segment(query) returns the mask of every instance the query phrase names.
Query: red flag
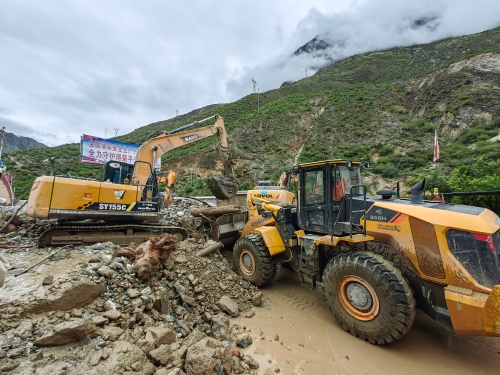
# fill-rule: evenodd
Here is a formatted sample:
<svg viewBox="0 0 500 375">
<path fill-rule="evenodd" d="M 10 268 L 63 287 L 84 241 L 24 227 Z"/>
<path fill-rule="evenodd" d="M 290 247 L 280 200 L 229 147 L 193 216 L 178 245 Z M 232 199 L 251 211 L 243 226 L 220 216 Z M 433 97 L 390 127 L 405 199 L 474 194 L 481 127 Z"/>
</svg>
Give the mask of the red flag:
<svg viewBox="0 0 500 375">
<path fill-rule="evenodd" d="M 439 143 L 438 138 L 437 131 L 435 132 L 434 149 L 434 156 L 433 160 L 434 164 L 438 159 L 439 161 L 440 155 Z"/>
</svg>

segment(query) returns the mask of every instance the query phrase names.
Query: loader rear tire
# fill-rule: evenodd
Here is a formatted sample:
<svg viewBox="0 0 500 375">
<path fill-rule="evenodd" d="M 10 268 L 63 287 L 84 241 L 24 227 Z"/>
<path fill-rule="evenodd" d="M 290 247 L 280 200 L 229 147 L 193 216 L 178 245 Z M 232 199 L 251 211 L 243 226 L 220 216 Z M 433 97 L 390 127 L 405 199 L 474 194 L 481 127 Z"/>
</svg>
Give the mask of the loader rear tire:
<svg viewBox="0 0 500 375">
<path fill-rule="evenodd" d="M 388 344 L 404 336 L 410 329 L 414 321 L 416 313 L 416 303 L 412 290 L 399 270 L 392 263 L 381 256 L 370 252 L 358 252 L 340 254 L 330 260 L 323 273 L 323 282 L 326 300 L 332 312 L 344 330 L 372 344 Z"/>
<path fill-rule="evenodd" d="M 257 286 L 263 286 L 272 281 L 276 274 L 277 270 L 277 266 L 276 262 L 271 256 L 268 249 L 265 245 L 261 235 L 258 233 L 254 233 L 239 239 L 235 244 L 233 248 L 233 258 L 238 274 L 242 276 L 242 278 Z"/>
</svg>

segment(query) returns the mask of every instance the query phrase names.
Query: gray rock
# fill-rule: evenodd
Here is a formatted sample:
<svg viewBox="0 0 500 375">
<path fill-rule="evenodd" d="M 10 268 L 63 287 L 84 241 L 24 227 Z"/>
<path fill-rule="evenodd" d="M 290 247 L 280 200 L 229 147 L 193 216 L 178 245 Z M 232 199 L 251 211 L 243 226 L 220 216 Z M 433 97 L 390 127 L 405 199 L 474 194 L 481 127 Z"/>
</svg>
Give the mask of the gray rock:
<svg viewBox="0 0 500 375">
<path fill-rule="evenodd" d="M 172 351 L 170 347 L 170 345 L 163 344 L 158 347 L 158 348 L 153 350 L 149 352 L 150 357 L 157 362 L 162 363 L 160 364 L 165 365 L 167 364 L 171 361 L 172 355 Z"/>
<path fill-rule="evenodd" d="M 135 372 L 130 372 L 125 369 L 132 369 L 132 366 L 138 369 L 140 374 L 145 375 L 152 375 L 156 370 L 155 366 L 150 362 L 143 351 L 137 346 L 126 341 L 116 341 L 112 350 L 108 357 L 105 361 L 101 361 L 97 366 L 88 368 L 88 371 L 81 371 L 79 372 L 88 375 L 115 374 L 115 373 L 124 374 L 132 374 Z"/>
<path fill-rule="evenodd" d="M 131 299 L 136 298 L 140 296 L 141 294 L 141 292 L 139 290 L 131 288 L 132 289 L 128 289 L 126 293 Z"/>
<path fill-rule="evenodd" d="M 238 317 L 239 315 L 239 308 L 237 302 L 236 302 L 230 297 L 226 295 L 225 295 L 220 298 L 218 305 L 222 311 L 226 312 L 227 313 L 233 317 Z"/>
<path fill-rule="evenodd" d="M 224 348 L 218 340 L 208 337 L 189 347 L 186 355 L 185 366 L 186 373 L 192 375 L 218 374 L 219 375 L 232 373 L 232 367 L 231 350 Z"/>
<path fill-rule="evenodd" d="M 103 317 L 113 321 L 120 319 L 121 315 L 121 314 L 119 311 L 115 310 L 108 310 L 102 314 Z"/>
<path fill-rule="evenodd" d="M 198 306 L 196 300 L 192 297 L 189 296 L 185 294 L 180 294 L 180 296 L 183 302 L 189 306 L 194 307 Z"/>
<path fill-rule="evenodd" d="M 243 333 L 242 333 L 237 336 L 235 341 L 237 346 L 242 347 L 240 348 L 245 348 L 252 344 L 253 340 L 252 341 L 252 337 L 249 333 L 245 332 Z"/>
<path fill-rule="evenodd" d="M 16 360 L 7 359 L 0 364 L 0 372 L 5 373 L 3 372 L 8 372 L 14 369 L 19 366 L 20 362 Z"/>
<path fill-rule="evenodd" d="M 165 344 L 169 345 L 176 341 L 176 332 L 169 328 L 165 327 L 148 327 L 147 329 L 152 335 L 154 339 L 155 347 Z"/>
<path fill-rule="evenodd" d="M 106 266 L 100 266 L 97 271 L 98 274 L 104 277 L 108 278 L 112 277 L 115 273 L 110 267 Z"/>
<path fill-rule="evenodd" d="M 46 286 L 47 285 L 51 285 L 53 282 L 53 276 L 51 275 L 49 275 L 45 277 L 42 282 L 42 285 Z"/>
<path fill-rule="evenodd" d="M 102 326 L 108 323 L 108 319 L 102 316 L 98 315 L 93 317 L 92 316 L 92 321 L 93 319 L 95 325 L 98 326 Z"/>
<path fill-rule="evenodd" d="M 196 329 L 194 329 L 188 336 L 184 342 L 184 346 L 185 344 L 188 348 L 193 345 L 205 338 L 206 336 L 205 334 Z"/>
<path fill-rule="evenodd" d="M 262 292 L 257 292 L 252 298 L 252 302 L 254 306 L 261 306 L 262 304 L 262 296 L 263 298 Z"/>
<path fill-rule="evenodd" d="M 188 261 L 187 257 L 183 254 L 179 254 L 174 260 L 175 264 L 183 264 L 188 262 Z"/>
<path fill-rule="evenodd" d="M 77 319 L 77 320 L 61 323 L 55 326 L 52 333 L 46 335 L 35 341 L 35 346 L 50 346 L 61 345 L 80 340 L 84 338 L 91 333 L 95 331 L 96 327 L 94 323 L 91 319 Z"/>
<path fill-rule="evenodd" d="M 107 300 L 104 304 L 103 306 L 104 310 L 108 311 L 111 310 L 116 310 L 116 304 L 111 300 Z"/>
</svg>

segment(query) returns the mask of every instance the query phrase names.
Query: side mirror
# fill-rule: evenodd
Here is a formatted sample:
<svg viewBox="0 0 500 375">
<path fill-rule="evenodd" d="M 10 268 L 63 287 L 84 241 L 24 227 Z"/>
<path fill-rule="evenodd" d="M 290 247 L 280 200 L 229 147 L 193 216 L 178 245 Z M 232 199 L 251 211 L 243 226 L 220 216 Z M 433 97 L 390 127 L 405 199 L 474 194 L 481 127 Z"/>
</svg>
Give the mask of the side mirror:
<svg viewBox="0 0 500 375">
<path fill-rule="evenodd" d="M 366 168 L 370 168 L 370 163 L 368 161 L 364 161 L 366 162 L 363 162 L 364 167 Z"/>
</svg>

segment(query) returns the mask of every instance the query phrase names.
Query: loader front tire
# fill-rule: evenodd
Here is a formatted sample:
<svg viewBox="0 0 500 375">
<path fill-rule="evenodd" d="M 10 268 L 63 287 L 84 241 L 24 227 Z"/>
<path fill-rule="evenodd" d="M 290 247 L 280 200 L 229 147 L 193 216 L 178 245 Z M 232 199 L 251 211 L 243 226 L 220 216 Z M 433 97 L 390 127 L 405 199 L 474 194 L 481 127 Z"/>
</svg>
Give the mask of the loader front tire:
<svg viewBox="0 0 500 375">
<path fill-rule="evenodd" d="M 257 286 L 263 286 L 272 281 L 276 274 L 277 268 L 276 261 L 271 256 L 263 241 L 262 236 L 258 233 L 254 233 L 239 239 L 235 244 L 233 248 L 233 259 L 238 273 L 246 280 Z"/>
<path fill-rule="evenodd" d="M 340 254 L 330 260 L 323 273 L 323 282 L 326 300 L 333 314 L 339 322 L 343 329 L 355 336 L 373 344 L 388 344 L 404 336 L 409 330 L 414 322 L 416 311 L 416 302 L 410 287 L 401 273 L 392 263 L 381 256 L 370 252 L 358 252 Z"/>
</svg>

